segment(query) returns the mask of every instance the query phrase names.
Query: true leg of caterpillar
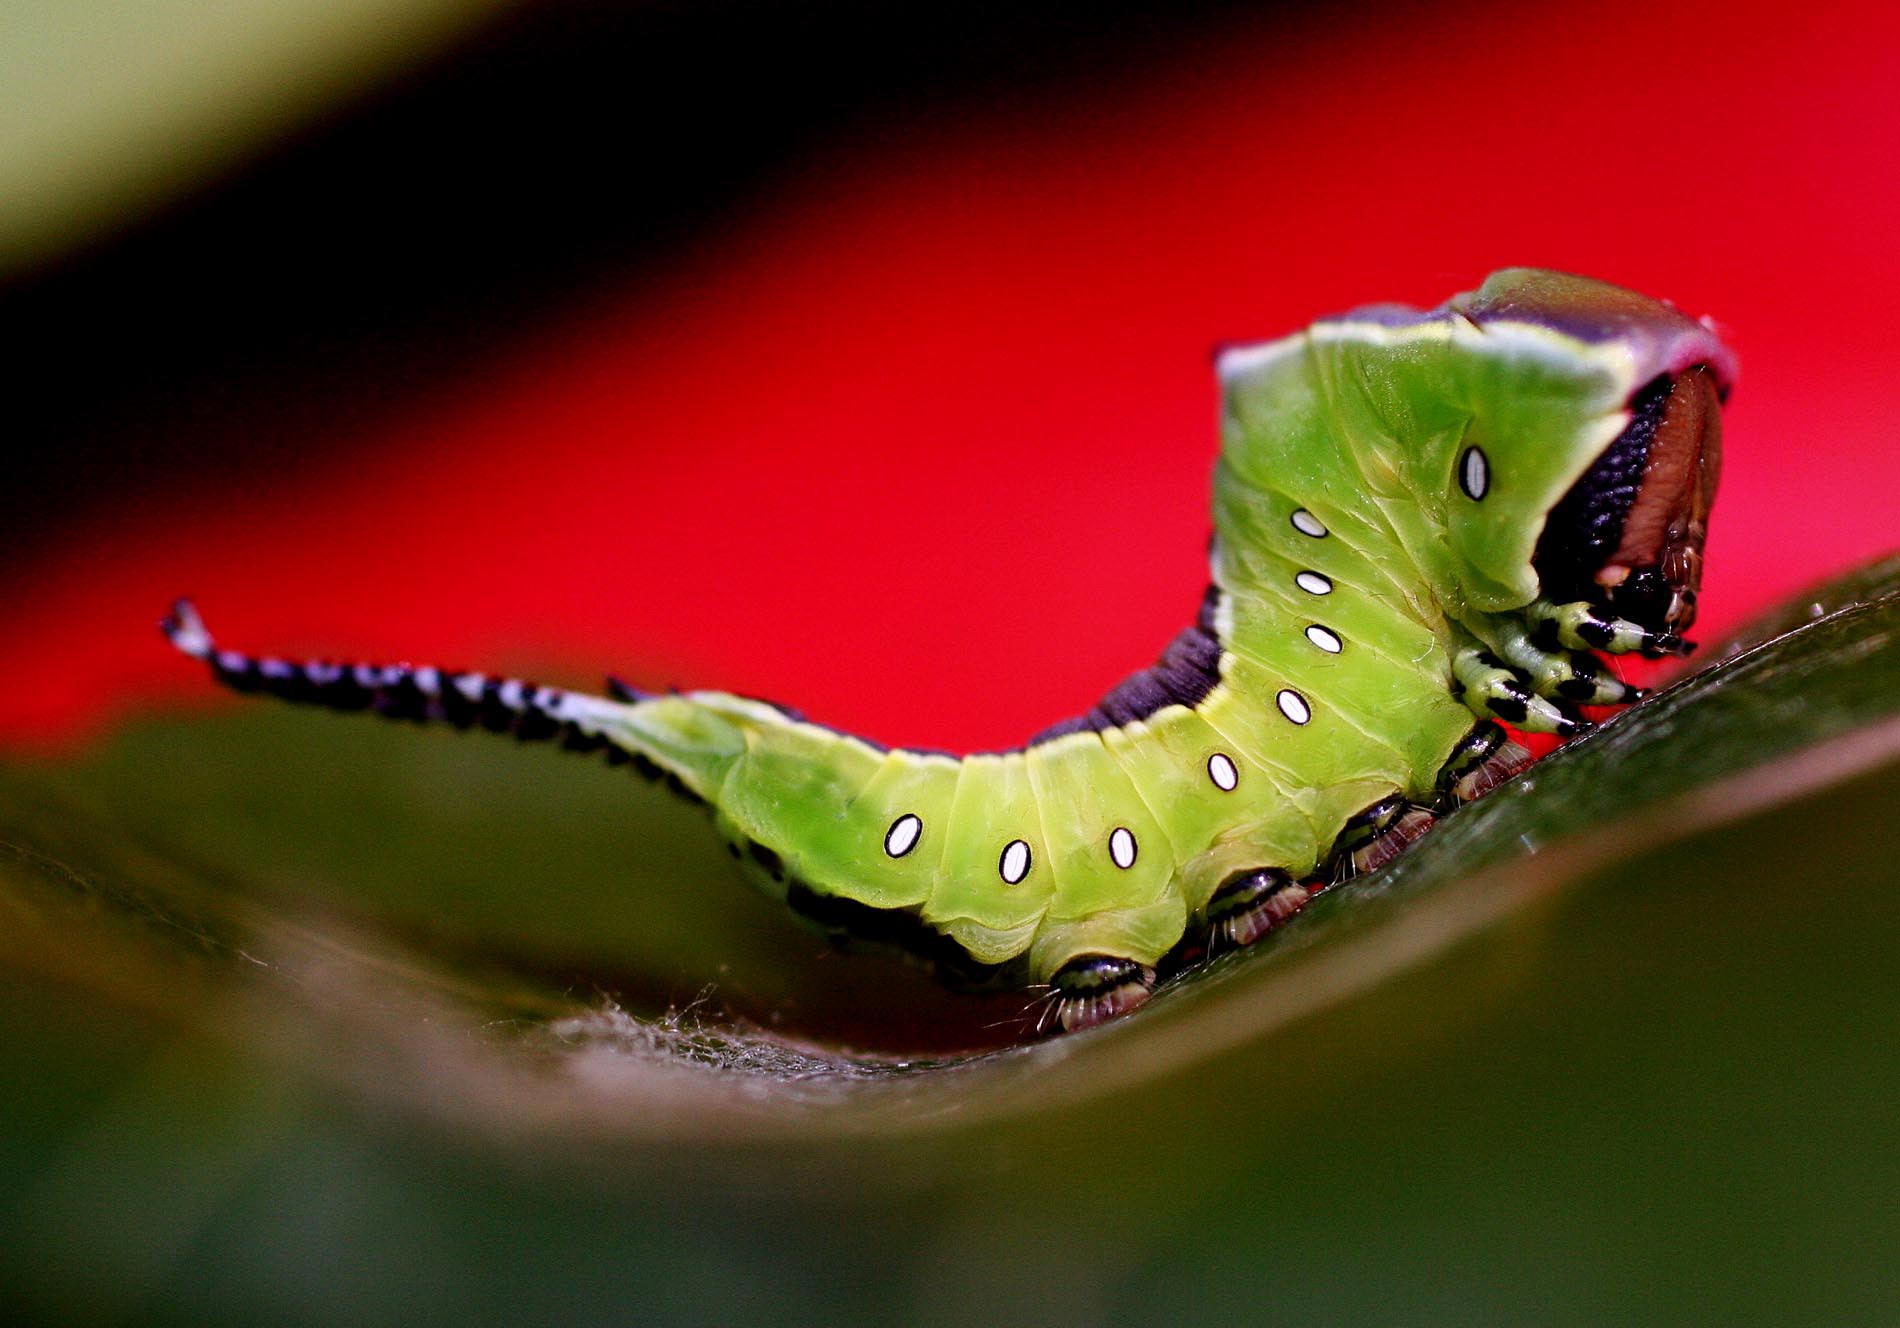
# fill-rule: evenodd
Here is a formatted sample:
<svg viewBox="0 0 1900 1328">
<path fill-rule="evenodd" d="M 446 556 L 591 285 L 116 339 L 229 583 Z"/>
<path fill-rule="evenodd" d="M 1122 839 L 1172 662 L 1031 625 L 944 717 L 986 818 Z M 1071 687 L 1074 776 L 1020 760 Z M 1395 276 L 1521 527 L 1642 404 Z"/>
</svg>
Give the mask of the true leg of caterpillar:
<svg viewBox="0 0 1900 1328">
<path fill-rule="evenodd" d="M 1210 942 L 1227 941 L 1237 945 L 1249 945 L 1286 922 L 1302 910 L 1312 897 L 1312 890 L 1279 868 L 1264 868 L 1233 875 L 1217 889 L 1204 910 L 1204 917 L 1209 929 Z"/>
<path fill-rule="evenodd" d="M 1395 858 L 1402 850 L 1430 829 L 1436 818 L 1429 810 L 1411 805 L 1405 797 L 1396 793 L 1374 803 L 1348 819 L 1335 841 L 1328 859 L 1341 879 L 1357 874 L 1374 870 Z"/>
<path fill-rule="evenodd" d="M 1655 633 L 1629 620 L 1607 617 L 1591 603 L 1580 601 L 1559 604 L 1540 597 L 1524 612 L 1533 626 L 1533 640 L 1546 650 L 1566 649 L 1577 651 L 1599 650 L 1609 654 L 1640 653 L 1649 658 L 1689 654 L 1695 647 L 1673 632 Z"/>
<path fill-rule="evenodd" d="M 1069 960 L 1050 978 L 1053 1018 L 1063 1031 L 1073 1031 L 1094 1025 L 1139 1007 L 1151 997 L 1157 979 L 1154 969 L 1120 958 L 1104 955 L 1083 955 Z M 1038 1031 L 1047 1031 L 1040 1024 Z"/>
<path fill-rule="evenodd" d="M 285 700 L 347 711 L 368 710 L 390 719 L 445 722 L 459 729 L 477 727 L 529 741 L 559 739 L 565 749 L 586 752 L 612 747 L 608 759 L 641 763 L 641 774 L 657 779 L 664 773 L 647 757 L 612 745 L 602 723 L 616 707 L 612 703 L 512 679 L 405 664 L 387 665 L 288 660 L 255 656 L 218 648 L 192 604 L 181 598 L 160 625 L 165 635 L 182 654 L 204 661 L 218 681 L 240 692 L 263 692 Z"/>
<path fill-rule="evenodd" d="M 1559 706 L 1531 691 L 1527 682 L 1490 651 L 1470 645 L 1460 650 L 1453 659 L 1453 673 L 1459 694 L 1470 709 L 1481 718 L 1498 719 L 1530 732 L 1545 732 L 1568 738 L 1588 732 L 1589 724 L 1564 713 Z"/>
<path fill-rule="evenodd" d="M 1455 748 L 1441 769 L 1435 783 L 1435 806 L 1443 812 L 1458 802 L 1470 801 L 1488 792 L 1530 765 L 1530 751 L 1513 741 L 1501 726 L 1491 721 L 1481 721 Z"/>
<path fill-rule="evenodd" d="M 1640 699 L 1643 692 L 1606 672 L 1594 655 L 1566 650 L 1548 650 L 1535 643 L 1522 626 L 1509 620 L 1497 623 L 1495 645 L 1505 661 L 1527 678 L 1533 693 L 1548 700 L 1583 705 L 1624 705 Z"/>
</svg>

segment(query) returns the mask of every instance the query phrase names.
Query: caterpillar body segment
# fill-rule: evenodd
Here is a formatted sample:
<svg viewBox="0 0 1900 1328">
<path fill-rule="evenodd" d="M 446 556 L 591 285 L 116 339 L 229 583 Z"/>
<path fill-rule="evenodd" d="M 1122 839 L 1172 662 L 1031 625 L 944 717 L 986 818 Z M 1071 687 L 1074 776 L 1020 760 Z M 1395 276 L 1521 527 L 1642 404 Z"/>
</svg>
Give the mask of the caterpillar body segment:
<svg viewBox="0 0 1900 1328">
<path fill-rule="evenodd" d="M 1637 695 L 1600 664 L 1598 655 L 1676 653 L 1691 622 L 1719 450 L 1719 407 L 1734 365 L 1710 330 L 1651 300 L 1580 278 L 1514 269 L 1430 312 L 1374 306 L 1220 358 L 1222 451 L 1214 477 L 1211 585 L 1197 624 L 1092 709 L 1011 751 L 962 757 L 882 747 L 763 702 L 713 691 L 652 695 L 616 682 L 604 698 L 428 667 L 294 663 L 221 651 L 186 603 L 165 624 L 172 641 L 229 685 L 305 702 L 489 729 L 606 753 L 711 808 L 719 833 L 756 883 L 832 934 L 895 941 L 964 981 L 1048 986 L 1050 1027 L 1079 1027 L 1138 1006 L 1173 963 L 1221 944 L 1248 944 L 1288 921 L 1327 883 L 1380 865 L 1450 808 L 1514 774 L 1529 758 L 1493 721 L 1570 736 L 1587 728 L 1577 707 L 1625 704 Z"/>
</svg>

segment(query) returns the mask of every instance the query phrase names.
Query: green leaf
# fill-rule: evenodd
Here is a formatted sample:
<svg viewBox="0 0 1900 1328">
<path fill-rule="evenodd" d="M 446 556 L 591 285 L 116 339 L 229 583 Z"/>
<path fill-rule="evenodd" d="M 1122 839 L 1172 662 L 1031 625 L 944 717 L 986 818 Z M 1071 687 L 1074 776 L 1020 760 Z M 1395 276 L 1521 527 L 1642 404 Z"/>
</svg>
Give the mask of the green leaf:
<svg viewBox="0 0 1900 1328">
<path fill-rule="evenodd" d="M 722 873 L 701 818 L 615 770 L 477 739 L 265 708 L 139 725 L 77 763 L 0 768 L 0 1085 L 0 1279 L 43 1318 L 380 1321 L 990 1321 L 1163 1313 L 1171 1320 L 1778 1322 L 1882 1317 L 1896 1297 L 1900 996 L 1900 559 L 1807 595 L 1708 655 L 1702 670 L 1443 824 L 1386 871 L 1325 894 L 1286 932 L 1166 990 L 1145 1011 L 1089 1034 L 959 1056 L 998 1008 L 951 997 L 876 959 L 832 956 Z"/>
<path fill-rule="evenodd" d="M 0 11 L 0 87 L 5 89 L 0 125 L 0 274 L 57 253 L 233 164 L 268 140 L 347 97 L 496 7 L 495 0 L 43 0 L 17 0 Z"/>
</svg>

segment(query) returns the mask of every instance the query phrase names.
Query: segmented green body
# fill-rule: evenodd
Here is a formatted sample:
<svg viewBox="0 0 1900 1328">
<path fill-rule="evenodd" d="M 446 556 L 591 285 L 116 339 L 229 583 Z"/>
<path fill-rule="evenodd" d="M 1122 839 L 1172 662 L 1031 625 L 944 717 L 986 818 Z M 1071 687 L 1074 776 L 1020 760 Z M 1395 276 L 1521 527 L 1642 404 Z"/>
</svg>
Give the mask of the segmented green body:
<svg viewBox="0 0 1900 1328">
<path fill-rule="evenodd" d="M 1320 322 L 1294 337 L 1220 357 L 1222 449 L 1215 478 L 1212 633 L 1220 648 L 1217 685 L 1195 704 L 1169 704 L 1133 722 L 1073 732 L 1008 753 L 961 758 L 879 748 L 750 700 L 706 691 L 639 701 L 619 717 L 620 732 L 715 806 L 723 833 L 770 850 L 750 857 L 765 888 L 783 892 L 789 882 L 878 909 L 910 910 L 985 965 L 1026 957 L 1032 977 L 1045 980 L 1072 957 L 1102 953 L 1151 964 L 1171 949 L 1224 878 L 1263 865 L 1311 873 L 1352 814 L 1393 792 L 1421 802 L 1474 716 L 1454 694 L 1453 656 L 1471 644 L 1500 648 L 1501 616 L 1532 603 L 1540 589 L 1530 561 L 1545 514 L 1629 421 L 1632 394 L 1653 375 L 1721 353 L 1684 318 L 1673 343 L 1659 346 L 1647 321 L 1618 329 L 1617 301 L 1639 302 L 1646 320 L 1661 306 L 1581 279 L 1507 271 L 1473 295 L 1431 314 L 1381 308 Z M 1573 305 L 1580 332 L 1551 326 L 1551 302 Z M 1538 319 L 1513 319 L 1515 301 L 1536 299 Z"/>
<path fill-rule="evenodd" d="M 1562 734 L 1579 728 L 1566 706 L 1626 702 L 1633 692 L 1598 670 L 1590 651 L 1656 653 L 1681 645 L 1674 628 L 1691 620 L 1703 528 L 1719 451 L 1718 402 L 1734 366 L 1711 332 L 1656 301 L 1582 278 L 1512 269 L 1432 312 L 1373 306 L 1219 358 L 1222 445 L 1213 492 L 1212 584 L 1198 626 L 1091 712 L 1013 751 L 960 758 L 878 747 L 762 702 L 719 692 L 591 697 L 432 668 L 292 664 L 219 650 L 186 603 L 165 626 L 174 643 L 231 685 L 297 700 L 604 747 L 713 807 L 720 831 L 764 887 L 830 928 L 924 938 L 934 957 L 1058 986 L 1069 1027 L 1095 1021 L 1146 997 L 1157 962 L 1200 922 L 1247 941 L 1296 911 L 1308 892 L 1296 882 L 1348 853 L 1341 832 L 1384 834 L 1404 805 L 1477 795 L 1488 781 L 1465 776 L 1503 741 L 1491 718 Z M 1560 535 L 1561 588 L 1540 585 L 1537 559 L 1547 526 Z M 1598 607 L 1626 592 L 1646 605 L 1641 623 L 1602 615 Z M 1626 568 L 1627 518 L 1648 552 Z"/>
</svg>

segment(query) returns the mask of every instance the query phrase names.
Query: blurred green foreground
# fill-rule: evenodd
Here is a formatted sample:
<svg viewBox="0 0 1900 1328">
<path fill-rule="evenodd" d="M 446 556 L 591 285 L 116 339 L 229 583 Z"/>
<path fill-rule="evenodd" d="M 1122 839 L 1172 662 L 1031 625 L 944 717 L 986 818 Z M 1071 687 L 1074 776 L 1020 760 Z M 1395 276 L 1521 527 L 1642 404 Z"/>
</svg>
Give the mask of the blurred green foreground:
<svg viewBox="0 0 1900 1328">
<path fill-rule="evenodd" d="M 702 818 L 619 770 L 493 740 L 262 706 L 137 726 L 73 764 L 0 766 L 0 1287 L 17 1320 L 233 1323 L 1000 1322 L 1135 1314 L 1179 1321 L 1665 1323 L 1888 1320 L 1900 1298 L 1900 1066 L 1900 559 L 1809 596 L 1706 662 L 1700 673 L 1443 824 L 1390 870 L 1328 894 L 1281 936 L 1164 992 L 1147 1011 L 1088 1035 L 957 1055 L 1013 1037 L 1022 1001 L 971 1002 L 879 958 L 834 955 L 728 875 Z"/>
</svg>

